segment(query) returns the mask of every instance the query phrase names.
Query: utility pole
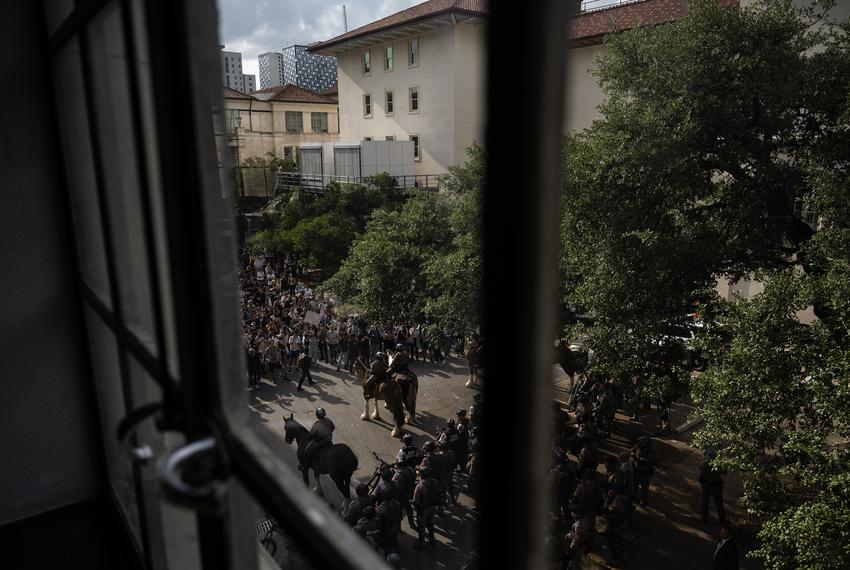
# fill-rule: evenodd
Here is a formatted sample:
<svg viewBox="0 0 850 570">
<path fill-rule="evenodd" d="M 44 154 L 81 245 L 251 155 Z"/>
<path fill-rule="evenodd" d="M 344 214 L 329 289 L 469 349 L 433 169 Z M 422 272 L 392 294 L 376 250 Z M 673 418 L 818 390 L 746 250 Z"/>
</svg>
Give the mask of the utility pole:
<svg viewBox="0 0 850 570">
<path fill-rule="evenodd" d="M 346 6 L 342 5 L 343 10 L 344 28 L 344 32 L 346 32 L 347 34 L 348 29 L 347 25 L 347 21 Z"/>
</svg>

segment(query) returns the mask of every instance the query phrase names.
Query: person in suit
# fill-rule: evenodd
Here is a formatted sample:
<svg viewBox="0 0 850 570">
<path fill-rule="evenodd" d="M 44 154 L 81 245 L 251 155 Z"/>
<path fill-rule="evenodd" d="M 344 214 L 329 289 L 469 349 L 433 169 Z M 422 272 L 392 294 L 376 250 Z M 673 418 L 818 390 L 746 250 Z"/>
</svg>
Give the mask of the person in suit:
<svg viewBox="0 0 850 570">
<path fill-rule="evenodd" d="M 739 551 L 736 543 L 731 533 L 731 529 L 729 525 L 724 523 L 720 525 L 720 539 L 715 547 L 712 559 L 712 570 L 739 570 Z"/>
</svg>

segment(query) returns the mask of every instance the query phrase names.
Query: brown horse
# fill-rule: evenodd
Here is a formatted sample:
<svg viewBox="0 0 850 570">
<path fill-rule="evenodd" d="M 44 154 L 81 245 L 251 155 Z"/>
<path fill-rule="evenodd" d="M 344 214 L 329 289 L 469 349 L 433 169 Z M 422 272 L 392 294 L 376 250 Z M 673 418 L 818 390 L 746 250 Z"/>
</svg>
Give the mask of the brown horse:
<svg viewBox="0 0 850 570">
<path fill-rule="evenodd" d="M 379 408 L 377 400 L 383 400 L 393 416 L 395 428 L 392 431 L 392 437 L 400 437 L 402 433 L 402 428 L 405 418 L 404 414 L 403 393 L 401 386 L 397 382 L 396 378 L 399 374 L 394 374 L 393 376 L 381 382 L 377 389 L 370 392 L 369 387 L 364 381 L 364 393 L 365 407 L 361 419 L 367 421 L 371 419 L 380 419 Z M 374 412 L 370 415 L 370 400 L 375 399 L 374 408 Z"/>
</svg>

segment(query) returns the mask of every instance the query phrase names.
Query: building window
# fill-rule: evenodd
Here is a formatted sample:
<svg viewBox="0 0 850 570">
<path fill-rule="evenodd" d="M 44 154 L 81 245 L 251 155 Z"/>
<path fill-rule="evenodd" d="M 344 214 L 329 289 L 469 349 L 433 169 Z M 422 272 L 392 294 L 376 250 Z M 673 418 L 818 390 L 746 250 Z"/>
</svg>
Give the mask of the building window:
<svg viewBox="0 0 850 570">
<path fill-rule="evenodd" d="M 385 52 L 384 71 L 393 71 L 393 46 L 389 46 L 385 48 Z"/>
<path fill-rule="evenodd" d="M 370 51 L 368 50 L 362 53 L 362 72 L 364 75 L 370 73 L 371 69 L 370 55 Z"/>
<path fill-rule="evenodd" d="M 419 89 L 418 87 L 411 87 L 409 90 L 409 113 L 418 113 L 420 108 Z"/>
<path fill-rule="evenodd" d="M 385 135 L 385 140 L 388 141 L 394 141 L 395 139 L 393 135 L 387 135 L 386 137 Z"/>
<path fill-rule="evenodd" d="M 393 91 L 385 91 L 385 115 L 392 115 L 394 110 L 393 97 Z"/>
<path fill-rule="evenodd" d="M 325 112 L 318 113 L 314 111 L 311 115 L 311 129 L 313 132 L 328 133 L 328 114 Z"/>
<path fill-rule="evenodd" d="M 417 66 L 419 62 L 419 42 L 418 38 L 413 38 L 408 41 L 408 66 Z"/>
<path fill-rule="evenodd" d="M 418 162 L 421 160 L 420 151 L 420 135 L 410 135 L 410 139 L 413 143 L 413 149 L 414 161 Z"/>
<path fill-rule="evenodd" d="M 302 112 L 290 111 L 285 111 L 285 127 L 287 132 L 303 132 L 303 121 Z"/>
<path fill-rule="evenodd" d="M 371 94 L 363 94 L 363 111 L 364 117 L 371 117 Z"/>
<path fill-rule="evenodd" d="M 372 137 L 371 136 L 367 136 L 362 139 L 365 141 L 372 141 Z"/>
</svg>

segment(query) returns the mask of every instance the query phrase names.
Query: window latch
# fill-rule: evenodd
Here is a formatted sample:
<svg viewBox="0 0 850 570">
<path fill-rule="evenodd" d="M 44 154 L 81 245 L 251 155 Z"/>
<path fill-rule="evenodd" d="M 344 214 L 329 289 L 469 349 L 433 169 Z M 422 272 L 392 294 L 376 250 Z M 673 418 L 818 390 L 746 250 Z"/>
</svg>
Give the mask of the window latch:
<svg viewBox="0 0 850 570">
<path fill-rule="evenodd" d="M 221 504 L 221 499 L 226 490 L 223 455 L 220 451 L 217 439 L 213 436 L 207 436 L 172 450 L 163 456 L 159 468 L 159 475 L 164 493 L 171 502 L 204 512 L 215 513 Z"/>
</svg>

